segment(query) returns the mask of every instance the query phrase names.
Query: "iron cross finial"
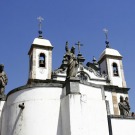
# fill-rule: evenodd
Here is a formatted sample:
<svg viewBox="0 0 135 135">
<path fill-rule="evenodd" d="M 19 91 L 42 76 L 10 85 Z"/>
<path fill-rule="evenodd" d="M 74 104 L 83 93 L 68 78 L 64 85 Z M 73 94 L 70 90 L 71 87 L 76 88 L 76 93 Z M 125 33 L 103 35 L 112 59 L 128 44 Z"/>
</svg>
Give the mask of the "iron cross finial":
<svg viewBox="0 0 135 135">
<path fill-rule="evenodd" d="M 39 21 L 39 37 L 42 37 L 42 21 L 45 19 L 40 16 L 38 18 L 37 16 L 37 20 Z"/>
<path fill-rule="evenodd" d="M 103 30 L 103 32 L 104 32 L 106 37 L 106 41 L 108 41 L 108 31 L 105 27 Z"/>
<path fill-rule="evenodd" d="M 105 44 L 106 42 L 106 47 L 109 48 L 109 44 L 108 37 L 108 31 L 105 27 L 103 30 L 104 34 L 105 32 L 106 39 Z"/>
<path fill-rule="evenodd" d="M 82 46 L 84 45 L 80 43 L 80 41 L 77 42 L 79 43 L 74 44 L 78 46 L 78 51 L 80 54 L 80 46 Z"/>
</svg>

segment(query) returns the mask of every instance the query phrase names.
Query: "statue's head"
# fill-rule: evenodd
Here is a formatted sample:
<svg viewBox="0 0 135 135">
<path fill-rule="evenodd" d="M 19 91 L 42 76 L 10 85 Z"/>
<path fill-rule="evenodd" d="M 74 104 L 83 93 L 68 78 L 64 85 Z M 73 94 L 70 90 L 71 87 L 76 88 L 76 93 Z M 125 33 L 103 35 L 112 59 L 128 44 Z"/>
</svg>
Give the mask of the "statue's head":
<svg viewBox="0 0 135 135">
<path fill-rule="evenodd" d="M 125 97 L 125 100 L 128 101 L 128 97 Z"/>
<path fill-rule="evenodd" d="M 120 102 L 123 102 L 124 101 L 123 96 L 120 96 Z"/>
<path fill-rule="evenodd" d="M 4 65 L 2 64 L 0 64 L 0 71 L 3 71 L 4 67 Z"/>
<path fill-rule="evenodd" d="M 71 51 L 71 53 L 75 53 L 75 48 L 76 47 L 72 46 Z"/>
</svg>

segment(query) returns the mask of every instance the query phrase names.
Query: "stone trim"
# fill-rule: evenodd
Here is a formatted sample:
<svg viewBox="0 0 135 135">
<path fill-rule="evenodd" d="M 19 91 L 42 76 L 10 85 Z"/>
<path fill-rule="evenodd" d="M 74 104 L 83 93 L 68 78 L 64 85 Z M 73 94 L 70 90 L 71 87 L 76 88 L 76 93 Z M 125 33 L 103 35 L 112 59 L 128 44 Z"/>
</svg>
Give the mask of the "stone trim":
<svg viewBox="0 0 135 135">
<path fill-rule="evenodd" d="M 7 99 L 8 97 L 8 96 L 18 91 L 30 88 L 41 87 L 58 87 L 63 88 L 64 82 L 60 81 L 52 80 L 47 79 L 49 80 L 43 80 L 33 79 L 29 79 L 27 84 L 19 87 L 12 90 L 7 94 Z"/>
<path fill-rule="evenodd" d="M 104 60 L 104 59 L 108 58 L 113 59 L 122 60 L 122 56 L 116 56 L 108 55 L 104 55 L 98 62 L 99 64 L 103 62 Z"/>
<path fill-rule="evenodd" d="M 102 89 L 103 85 L 95 84 L 90 82 L 82 81 L 77 78 L 70 78 L 70 82 L 80 82 L 78 83 L 82 84 L 93 87 L 100 88 Z M 67 78 L 64 82 L 65 82 L 64 84 L 64 88 L 68 80 Z"/>
<path fill-rule="evenodd" d="M 135 117 L 129 116 L 117 115 L 110 115 L 109 114 L 110 118 L 115 119 L 128 119 L 135 120 Z"/>
<path fill-rule="evenodd" d="M 112 92 L 112 96 L 113 106 L 114 114 L 117 115 L 119 114 L 118 104 L 117 97 L 117 93 L 116 92 Z"/>
<path fill-rule="evenodd" d="M 124 88 L 116 86 L 110 85 L 104 85 L 104 89 L 105 91 L 109 91 L 119 93 L 123 93 L 127 94 L 130 89 L 131 88 Z"/>
<path fill-rule="evenodd" d="M 66 90 L 66 95 L 71 94 L 80 94 L 79 84 L 80 80 L 77 78 L 71 77 L 67 79 L 65 84 Z"/>
</svg>

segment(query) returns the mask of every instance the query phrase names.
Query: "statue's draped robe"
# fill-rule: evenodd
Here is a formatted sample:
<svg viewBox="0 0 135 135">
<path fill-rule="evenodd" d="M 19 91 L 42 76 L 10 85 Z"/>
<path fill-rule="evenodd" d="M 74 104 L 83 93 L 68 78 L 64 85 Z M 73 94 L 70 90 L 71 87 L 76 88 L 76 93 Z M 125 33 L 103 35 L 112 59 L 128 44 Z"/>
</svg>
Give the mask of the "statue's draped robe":
<svg viewBox="0 0 135 135">
<path fill-rule="evenodd" d="M 68 65 L 67 70 L 67 78 L 70 77 L 75 77 L 77 73 L 77 71 L 78 63 L 76 58 L 74 54 L 72 52 L 69 57 Z"/>
<path fill-rule="evenodd" d="M 128 116 L 129 114 L 129 108 L 126 102 L 124 100 L 123 102 L 119 102 L 120 115 Z"/>
</svg>

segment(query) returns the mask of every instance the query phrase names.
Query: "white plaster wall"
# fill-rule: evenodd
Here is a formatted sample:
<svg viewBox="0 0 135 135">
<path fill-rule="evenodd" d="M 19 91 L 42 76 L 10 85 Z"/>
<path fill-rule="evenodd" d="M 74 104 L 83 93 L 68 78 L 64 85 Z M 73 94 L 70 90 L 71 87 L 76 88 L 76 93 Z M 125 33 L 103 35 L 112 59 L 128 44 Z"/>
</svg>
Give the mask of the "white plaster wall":
<svg viewBox="0 0 135 135">
<path fill-rule="evenodd" d="M 9 96 L 4 106 L 2 116 L 2 126 L 1 135 L 59 135 L 91 135 L 89 134 L 96 135 L 109 135 L 108 126 L 106 107 L 104 96 L 107 95 L 106 100 L 109 100 L 109 103 L 112 104 L 112 99 L 111 92 L 104 92 L 101 87 L 90 86 L 82 84 L 79 84 L 80 94 L 70 94 L 66 96 L 66 88 L 50 87 L 40 87 L 25 89 L 14 93 Z M 129 123 L 129 125 L 134 124 L 134 122 L 128 122 L 123 120 L 123 123 L 120 121 L 116 121 L 112 118 L 112 126 L 114 134 L 112 135 L 121 135 L 122 131 L 120 131 L 120 134 L 116 134 L 118 129 L 122 128 Z M 26 108 L 22 111 L 18 106 L 18 105 L 24 103 Z M 110 105 L 111 114 L 113 114 L 113 106 Z M 133 129 L 131 125 L 131 128 L 124 129 L 126 132 Z M 118 93 L 117 96 L 119 98 L 121 94 Z M 124 124 L 120 127 L 121 123 Z M 122 95 L 125 97 L 128 95 Z M 116 126 L 118 123 L 118 127 Z"/>
<path fill-rule="evenodd" d="M 1 115 L 3 107 L 5 103 L 5 101 L 0 101 L 0 117 L 1 119 Z"/>
<path fill-rule="evenodd" d="M 100 85 L 106 85 L 107 84 L 105 80 L 104 81 L 100 80 L 102 81 L 98 80 L 99 81 L 95 80 L 89 80 L 88 82 Z"/>
<path fill-rule="evenodd" d="M 101 87 L 97 88 L 98 87 L 86 86 L 88 85 L 79 84 L 80 92 L 83 97 L 86 97 L 86 99 L 91 99 L 102 100 L 102 94 Z"/>
<path fill-rule="evenodd" d="M 115 118 L 111 119 L 111 120 L 112 127 L 113 135 L 135 135 L 135 119 L 113 119 Z"/>
<path fill-rule="evenodd" d="M 2 126 L 1 135 L 50 135 L 57 135 L 57 133 L 59 133 L 58 135 L 63 135 L 61 134 L 61 130 L 60 105 L 60 100 L 62 93 L 62 88 L 56 88 L 58 87 L 53 88 L 49 88 L 39 87 L 40 88 L 35 88 L 25 89 L 14 93 L 9 96 L 3 110 L 2 119 Z M 18 105 L 24 103 L 26 109 L 22 110 L 18 107 Z"/>
<path fill-rule="evenodd" d="M 106 100 L 108 100 L 109 101 L 110 113 L 112 116 L 114 113 L 113 105 L 112 96 L 112 92 L 108 91 L 105 91 Z"/>
<path fill-rule="evenodd" d="M 97 135 L 109 135 L 108 131 L 108 127 L 107 116 L 105 100 L 103 100 L 105 95 L 104 96 L 104 92 L 101 87 L 97 88 L 97 87 L 88 86 L 81 84 L 80 85 L 80 91 L 81 95 L 80 98 L 81 106 L 82 124 L 83 126 L 82 130 L 85 135 L 90 135 L 88 134 Z"/>
<path fill-rule="evenodd" d="M 109 135 L 108 128 L 107 115 L 106 110 L 106 106 L 104 100 L 103 101 L 100 96 L 100 98 L 96 97 L 96 95 L 91 95 L 91 99 L 90 96 L 90 92 L 88 97 L 82 97 L 82 95 L 78 94 L 70 94 L 62 99 L 62 119 L 63 135 L 91 135 L 89 134 L 96 135 Z M 101 97 L 101 92 L 99 88 L 99 94 Z M 96 94 L 98 94 L 97 92 Z M 70 122 L 70 126 L 69 124 Z"/>
<path fill-rule="evenodd" d="M 82 94 L 70 94 L 65 97 L 63 97 L 61 104 L 62 123 L 63 130 L 62 135 L 102 135 L 109 135 L 108 129 L 107 114 L 106 109 L 105 100 L 102 100 L 102 94 L 100 86 L 99 88 L 88 86 L 81 84 L 79 84 L 80 92 Z"/>
<path fill-rule="evenodd" d="M 2 118 L 1 120 L 2 115 L 2 111 L 5 103 L 5 101 L 0 101 L 0 130 L 1 132 L 1 128 L 2 124 L 1 126 Z"/>
<path fill-rule="evenodd" d="M 82 107 L 82 115 L 83 119 L 82 120 L 83 130 L 86 134 L 87 135 L 91 134 L 94 135 L 109 135 L 108 130 L 107 115 L 105 102 L 102 100 L 88 99 L 86 103 L 82 101 L 81 104 L 82 104 L 81 109 Z"/>
</svg>

